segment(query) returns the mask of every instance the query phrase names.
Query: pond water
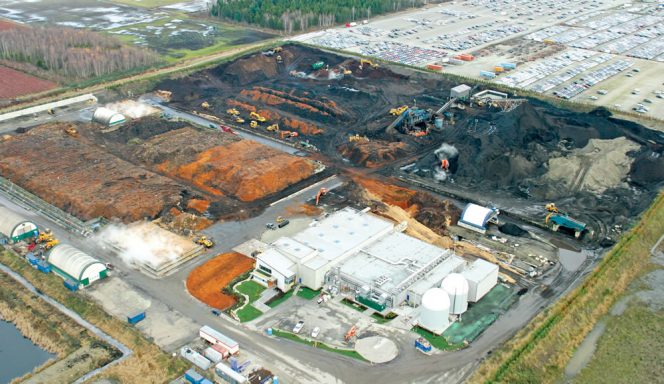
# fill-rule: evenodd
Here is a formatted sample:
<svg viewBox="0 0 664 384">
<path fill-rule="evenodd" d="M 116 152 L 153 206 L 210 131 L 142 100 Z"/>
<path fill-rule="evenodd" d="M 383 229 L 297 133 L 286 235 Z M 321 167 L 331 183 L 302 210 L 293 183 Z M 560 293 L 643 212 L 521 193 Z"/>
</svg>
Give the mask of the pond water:
<svg viewBox="0 0 664 384">
<path fill-rule="evenodd" d="M 32 371 L 35 367 L 39 366 L 51 358 L 56 356 L 40 348 L 24 337 L 16 327 L 11 323 L 0 320 L 0 384 L 8 383 L 13 379 Z"/>
</svg>

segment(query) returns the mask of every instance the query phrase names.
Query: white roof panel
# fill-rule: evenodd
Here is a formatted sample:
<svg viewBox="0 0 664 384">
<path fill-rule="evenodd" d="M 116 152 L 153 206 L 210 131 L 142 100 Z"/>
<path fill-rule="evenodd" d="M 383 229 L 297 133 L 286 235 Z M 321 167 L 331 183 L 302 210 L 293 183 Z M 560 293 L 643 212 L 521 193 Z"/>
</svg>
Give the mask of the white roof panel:
<svg viewBox="0 0 664 384">
<path fill-rule="evenodd" d="M 284 276 L 289 277 L 295 275 L 295 272 L 293 271 L 295 264 L 288 258 L 272 247 L 257 256 L 257 259 L 261 261 Z"/>
<path fill-rule="evenodd" d="M 477 282 L 481 281 L 488 275 L 495 272 L 499 268 L 498 265 L 489 262 L 482 259 L 477 259 L 471 264 L 469 268 L 465 270 L 461 273 L 468 281 Z"/>
<path fill-rule="evenodd" d="M 309 246 L 303 244 L 292 238 L 288 237 L 281 237 L 271 244 L 277 249 L 289 257 L 294 261 L 303 260 L 313 255 L 317 251 Z"/>
</svg>

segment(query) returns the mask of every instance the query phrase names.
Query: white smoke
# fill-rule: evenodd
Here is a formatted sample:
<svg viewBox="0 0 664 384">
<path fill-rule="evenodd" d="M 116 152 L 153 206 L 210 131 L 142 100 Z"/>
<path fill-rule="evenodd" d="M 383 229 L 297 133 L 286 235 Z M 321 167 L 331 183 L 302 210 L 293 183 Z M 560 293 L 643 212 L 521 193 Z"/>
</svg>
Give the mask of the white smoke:
<svg viewBox="0 0 664 384">
<path fill-rule="evenodd" d="M 107 104 L 106 107 L 110 109 L 126 116 L 133 119 L 137 119 L 146 116 L 159 112 L 159 110 L 147 104 L 146 104 L 132 100 L 124 100 L 118 102 Z"/>
<path fill-rule="evenodd" d="M 167 231 L 160 228 L 153 224 L 145 223 L 135 223 L 130 225 L 116 224 L 110 224 L 103 228 L 97 235 L 98 239 L 102 242 L 111 246 L 120 258 L 128 265 L 136 267 L 147 264 L 154 268 L 169 262 L 177 260 L 181 256 L 185 250 L 182 244 L 179 244 L 179 238 Z"/>
<path fill-rule="evenodd" d="M 446 159 L 450 161 L 458 156 L 458 150 L 453 146 L 444 142 L 439 148 L 434 151 L 434 153 L 439 161 L 439 163 L 434 167 L 434 171 L 433 176 L 435 180 L 440 181 L 445 181 L 448 177 L 448 173 L 442 169 L 440 161 Z"/>
</svg>

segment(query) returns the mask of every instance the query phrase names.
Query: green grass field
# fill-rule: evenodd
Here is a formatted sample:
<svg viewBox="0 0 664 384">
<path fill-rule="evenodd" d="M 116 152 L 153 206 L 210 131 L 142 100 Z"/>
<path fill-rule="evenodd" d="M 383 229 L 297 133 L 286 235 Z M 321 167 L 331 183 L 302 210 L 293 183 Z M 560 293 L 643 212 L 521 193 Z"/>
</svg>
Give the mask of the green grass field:
<svg viewBox="0 0 664 384">
<path fill-rule="evenodd" d="M 255 319 L 262 315 L 263 313 L 259 310 L 254 307 L 250 304 L 244 307 L 236 312 L 236 314 L 242 323 L 243 322 L 247 322 Z"/>
<path fill-rule="evenodd" d="M 111 2 L 124 5 L 135 6 L 143 8 L 154 8 L 167 5 L 184 2 L 183 0 L 111 0 Z"/>
<path fill-rule="evenodd" d="M 252 280 L 236 285 L 235 290 L 248 296 L 250 303 L 255 301 L 259 298 L 261 294 L 266 288 L 262 286 L 256 282 Z"/>
<path fill-rule="evenodd" d="M 294 291 L 292 290 L 291 290 L 281 296 L 274 299 L 266 303 L 270 308 L 274 308 L 276 307 L 287 300 L 292 296 Z"/>
<path fill-rule="evenodd" d="M 301 297 L 305 299 L 310 300 L 319 296 L 320 296 L 320 290 L 315 291 L 309 288 L 305 287 L 301 287 L 298 291 L 297 296 Z"/>
<path fill-rule="evenodd" d="M 464 344 L 452 344 L 448 343 L 446 339 L 442 335 L 438 336 L 424 329 L 416 327 L 412 330 L 429 341 L 433 347 L 442 350 L 452 351 L 460 349 L 464 347 Z"/>
</svg>

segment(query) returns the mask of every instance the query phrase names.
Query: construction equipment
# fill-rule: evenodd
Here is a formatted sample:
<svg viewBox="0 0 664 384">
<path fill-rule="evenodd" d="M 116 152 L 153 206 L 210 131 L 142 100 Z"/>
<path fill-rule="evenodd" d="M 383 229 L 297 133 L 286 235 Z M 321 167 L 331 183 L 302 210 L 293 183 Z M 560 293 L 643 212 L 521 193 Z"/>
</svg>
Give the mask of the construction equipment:
<svg viewBox="0 0 664 384">
<path fill-rule="evenodd" d="M 205 101 L 201 104 L 201 108 L 206 109 L 206 110 L 210 108 L 210 104 L 206 101 Z"/>
<path fill-rule="evenodd" d="M 240 113 L 237 109 L 233 108 L 229 108 L 231 109 L 227 109 L 226 113 L 234 116 L 238 116 Z"/>
<path fill-rule="evenodd" d="M 251 128 L 256 128 L 258 125 L 257 121 L 253 120 L 251 120 L 250 125 Z"/>
<path fill-rule="evenodd" d="M 268 132 L 269 131 L 275 132 L 279 132 L 279 125 L 277 124 L 273 124 L 267 127 Z"/>
<path fill-rule="evenodd" d="M 441 162 L 441 169 L 445 171 L 448 171 L 449 169 L 449 160 L 447 159 L 442 159 Z"/>
<path fill-rule="evenodd" d="M 279 132 L 281 139 L 288 138 L 292 138 L 297 137 L 299 136 L 298 132 L 286 131 L 281 131 Z"/>
<path fill-rule="evenodd" d="M 548 212 L 549 212 L 545 219 L 545 223 L 550 226 L 553 231 L 557 231 L 561 228 L 565 228 L 574 232 L 575 238 L 579 238 L 586 229 L 587 225 L 584 223 L 572 218 L 565 213 L 559 211 L 559 210 L 554 203 L 548 203 L 545 207 Z"/>
<path fill-rule="evenodd" d="M 262 123 L 262 122 L 266 122 L 267 120 L 266 118 L 262 116 L 255 112 L 250 112 L 250 118 Z"/>
<path fill-rule="evenodd" d="M 317 207 L 320 201 L 320 198 L 323 196 L 328 192 L 326 188 L 322 187 L 318 192 L 316 196 L 316 200 L 315 204 Z"/>
<path fill-rule="evenodd" d="M 77 129 L 72 126 L 69 126 L 64 129 L 64 130 L 66 134 L 72 137 L 78 137 L 79 135 Z"/>
<path fill-rule="evenodd" d="M 285 221 L 286 219 L 282 216 L 278 216 L 275 221 L 276 221 L 277 225 L 278 224 Z"/>
<path fill-rule="evenodd" d="M 283 51 L 283 48 L 281 47 L 277 47 L 273 49 L 274 54 L 275 53 L 279 53 Z"/>
<path fill-rule="evenodd" d="M 220 129 L 224 132 L 234 134 L 236 134 L 237 133 L 230 128 L 230 127 L 222 125 L 220 125 Z"/>
<path fill-rule="evenodd" d="M 358 134 L 353 134 L 355 135 L 350 135 L 348 139 L 350 143 L 351 142 L 369 142 L 370 140 L 369 138 L 365 136 L 361 136 Z"/>
<path fill-rule="evenodd" d="M 59 244 L 59 240 L 56 239 L 52 233 L 50 229 L 46 228 L 45 231 L 40 233 L 35 242 L 38 244 L 41 244 L 41 246 L 44 250 L 48 250 L 55 246 L 55 245 Z"/>
<path fill-rule="evenodd" d="M 283 59 L 282 59 L 281 55 L 277 55 L 275 59 L 278 64 L 279 64 L 283 63 Z"/>
<path fill-rule="evenodd" d="M 245 120 L 239 116 L 236 116 L 235 122 L 239 124 L 245 123 Z"/>
<path fill-rule="evenodd" d="M 342 66 L 338 67 L 341 69 L 343 74 L 345 75 L 349 75 L 352 74 L 352 71 Z"/>
<path fill-rule="evenodd" d="M 365 59 L 361 59 L 360 62 L 359 69 L 362 70 L 364 66 L 364 65 L 368 65 L 375 69 L 379 67 L 379 65 L 375 63 L 374 63 L 370 60 Z"/>
<path fill-rule="evenodd" d="M 400 115 L 405 112 L 409 108 L 408 105 L 404 105 L 402 106 L 397 108 L 393 108 L 389 110 L 390 115 L 396 116 Z"/>
<path fill-rule="evenodd" d="M 319 61 L 312 64 L 312 69 L 315 70 L 319 70 L 325 66 L 325 63 L 323 61 Z"/>
<path fill-rule="evenodd" d="M 350 342 L 352 338 L 356 336 L 357 332 L 357 328 L 354 324 L 345 335 L 344 338 L 345 342 L 348 343 Z"/>
<path fill-rule="evenodd" d="M 55 115 L 55 113 L 54 109 L 50 108 L 47 110 L 48 114 L 53 115 Z"/>
<path fill-rule="evenodd" d="M 208 249 L 212 248 L 215 244 L 213 240 L 204 235 L 202 235 L 194 240 L 196 244 L 202 245 L 203 246 Z"/>
</svg>

